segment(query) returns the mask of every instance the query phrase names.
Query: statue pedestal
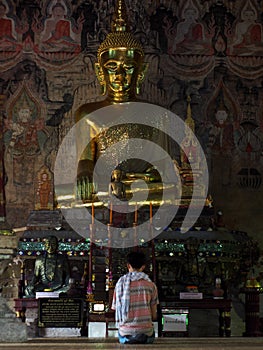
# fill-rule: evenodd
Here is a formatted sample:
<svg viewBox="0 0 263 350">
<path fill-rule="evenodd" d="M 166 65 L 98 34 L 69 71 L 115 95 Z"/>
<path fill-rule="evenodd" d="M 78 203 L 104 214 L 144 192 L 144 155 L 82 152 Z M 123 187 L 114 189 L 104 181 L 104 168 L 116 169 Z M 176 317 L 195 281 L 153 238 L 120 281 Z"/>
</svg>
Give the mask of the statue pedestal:
<svg viewBox="0 0 263 350">
<path fill-rule="evenodd" d="M 27 327 L 27 332 L 29 337 L 32 338 L 37 337 L 39 336 L 38 325 L 37 327 L 38 319 L 38 309 L 37 307 L 35 308 L 29 308 L 25 310 L 25 323 Z"/>
<path fill-rule="evenodd" d="M 246 294 L 245 295 L 245 331 L 243 335 L 243 336 L 248 337 L 261 337 L 262 333 L 260 329 L 260 319 L 259 315 L 260 307 L 260 293 L 262 293 L 263 292 L 262 288 L 245 288 L 241 291 Z"/>
<path fill-rule="evenodd" d="M 40 307 L 38 299 L 34 298 L 23 298 L 19 299 L 15 299 L 15 309 L 17 314 L 21 321 L 20 322 L 25 328 L 27 333 L 30 338 L 39 337 L 70 337 L 81 336 L 82 327 L 85 327 L 85 324 L 79 327 L 51 327 L 53 326 L 47 327 L 39 327 L 39 320 L 41 320 L 39 313 Z M 61 301 L 65 300 L 65 302 L 73 299 L 66 299 L 56 299 Z M 83 318 L 82 312 L 80 317 Z M 81 304 L 79 304 L 79 302 L 77 306 Z"/>
<path fill-rule="evenodd" d="M 121 227 L 122 225 L 126 225 L 128 222 L 128 202 L 124 202 L 120 204 L 116 204 L 113 202 L 110 207 L 110 220 L 109 220 L 113 225 Z"/>
<path fill-rule="evenodd" d="M 37 299 L 33 298 L 17 298 L 19 299 L 14 299 L 15 306 L 15 310 L 17 314 L 17 317 L 21 320 L 23 325 L 26 327 L 28 335 L 31 338 L 38 336 L 37 319 L 38 321 L 38 304 Z"/>
<path fill-rule="evenodd" d="M 49 327 L 51 328 L 47 328 L 39 329 L 39 336 L 41 337 L 54 338 L 61 337 L 65 338 L 66 337 L 77 337 L 81 336 L 81 329 L 79 328 L 65 328 Z"/>
<path fill-rule="evenodd" d="M 26 326 L 21 320 L 17 319 L 15 313 L 9 309 L 5 300 L 3 297 L 0 297 L 0 330 L 1 328 L 0 337 L 0 342 L 23 342 L 27 341 L 27 328 Z"/>
</svg>

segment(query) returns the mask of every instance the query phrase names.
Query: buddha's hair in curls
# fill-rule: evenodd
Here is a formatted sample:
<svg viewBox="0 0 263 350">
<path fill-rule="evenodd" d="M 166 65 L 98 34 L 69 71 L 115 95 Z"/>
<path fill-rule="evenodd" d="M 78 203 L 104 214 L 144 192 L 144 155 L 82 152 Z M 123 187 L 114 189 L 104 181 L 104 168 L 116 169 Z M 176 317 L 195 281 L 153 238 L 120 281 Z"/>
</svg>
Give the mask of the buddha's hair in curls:
<svg viewBox="0 0 263 350">
<path fill-rule="evenodd" d="M 112 32 L 114 33 L 109 33 L 106 38 L 99 47 L 98 50 L 98 59 L 100 60 L 101 55 L 105 52 L 110 50 L 119 49 L 135 50 L 140 53 L 140 54 L 143 58 L 144 54 L 144 51 L 142 46 L 138 40 L 129 32 Z"/>
</svg>

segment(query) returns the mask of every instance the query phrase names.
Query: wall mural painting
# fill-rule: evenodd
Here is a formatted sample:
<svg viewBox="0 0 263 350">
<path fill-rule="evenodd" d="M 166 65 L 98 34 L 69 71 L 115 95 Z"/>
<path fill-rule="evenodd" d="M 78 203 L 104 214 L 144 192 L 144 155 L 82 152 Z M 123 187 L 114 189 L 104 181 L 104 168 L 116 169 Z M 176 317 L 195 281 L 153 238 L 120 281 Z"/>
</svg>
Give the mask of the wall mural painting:
<svg viewBox="0 0 263 350">
<path fill-rule="evenodd" d="M 235 29 L 233 35 L 229 37 L 231 38 L 230 42 L 228 54 L 233 55 L 245 56 L 256 55 L 262 55 L 263 51 L 262 44 L 262 26 L 259 22 L 259 14 L 255 6 L 252 1 L 246 1 L 248 2 L 243 2 L 243 6 L 239 15 L 235 23 Z"/>
<path fill-rule="evenodd" d="M 26 0 L 17 2 L 5 0 L 1 0 L 0 5 L 0 59 L 3 65 L 10 66 L 10 58 L 14 59 L 17 64 L 24 54 L 31 54 L 35 59 L 60 64 L 65 64 L 65 61 L 71 60 L 79 54 L 81 50 L 81 40 L 83 34 L 84 10 L 73 15 L 74 9 L 71 1 L 37 1 L 28 1 Z"/>
<path fill-rule="evenodd" d="M 76 22 L 71 16 L 72 9 L 69 1 L 46 1 L 42 9 L 44 11 L 44 15 L 35 17 L 33 25 L 32 25 L 35 36 L 34 51 L 41 57 L 49 61 L 51 59 L 56 61 L 57 60 L 61 61 L 70 59 L 78 54 L 81 50 L 81 36 L 82 26 L 84 18 L 82 14 L 79 17 Z"/>
<path fill-rule="evenodd" d="M 9 6 L 8 2 L 2 0 L 0 3 L 0 61 L 8 61 L 13 59 L 19 57 L 22 49 L 22 44 L 20 40 L 20 37 L 24 29 L 22 24 L 17 17 L 13 15 L 13 7 Z"/>
<path fill-rule="evenodd" d="M 227 51 L 228 60 L 227 61 L 228 67 L 237 75 L 243 78 L 252 79 L 262 76 L 262 56 L 263 52 L 262 47 L 262 3 L 261 6 L 258 2 L 251 0 L 245 0 L 240 5 L 240 7 L 236 7 L 238 10 L 235 15 L 235 19 L 232 26 L 228 31 L 228 39 L 229 43 Z"/>
<path fill-rule="evenodd" d="M 214 51 L 211 44 L 212 32 L 213 34 L 212 22 L 210 27 L 206 32 L 204 25 L 200 19 L 201 15 L 200 10 L 193 0 L 188 0 L 181 9 L 180 14 L 180 20 L 173 25 L 168 29 L 168 25 L 165 32 L 168 44 L 167 51 L 168 54 L 175 55 L 179 54 L 212 55 Z"/>
<path fill-rule="evenodd" d="M 20 87 L 23 82 L 27 82 L 32 92 L 33 90 L 35 94 L 40 95 L 42 100 L 49 102 L 47 86 L 46 73 L 44 69 L 39 67 L 32 59 L 25 59 L 17 64 L 13 62 L 13 66 L 8 69 L 2 71 L 0 79 L 0 89 L 1 93 L 8 99 L 19 91 Z M 1 64 L 0 63 L 0 68 L 3 68 Z"/>
</svg>

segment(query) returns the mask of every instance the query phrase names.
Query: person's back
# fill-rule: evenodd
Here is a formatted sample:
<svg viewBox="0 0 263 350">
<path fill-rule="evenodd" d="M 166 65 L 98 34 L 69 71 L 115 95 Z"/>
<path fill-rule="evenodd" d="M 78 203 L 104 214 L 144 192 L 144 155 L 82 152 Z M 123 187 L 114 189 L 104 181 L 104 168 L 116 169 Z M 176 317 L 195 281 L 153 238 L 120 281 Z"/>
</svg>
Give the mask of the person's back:
<svg viewBox="0 0 263 350">
<path fill-rule="evenodd" d="M 118 280 L 115 289 L 113 298 L 112 309 L 116 311 L 116 321 L 118 325 L 119 333 L 119 339 L 120 343 L 152 343 L 155 337 L 153 324 L 153 320 L 156 320 L 157 316 L 157 312 L 158 296 L 157 287 L 143 271 L 145 267 L 145 257 L 143 253 L 135 251 L 128 254 L 127 259 L 127 267 L 129 272 Z"/>
</svg>

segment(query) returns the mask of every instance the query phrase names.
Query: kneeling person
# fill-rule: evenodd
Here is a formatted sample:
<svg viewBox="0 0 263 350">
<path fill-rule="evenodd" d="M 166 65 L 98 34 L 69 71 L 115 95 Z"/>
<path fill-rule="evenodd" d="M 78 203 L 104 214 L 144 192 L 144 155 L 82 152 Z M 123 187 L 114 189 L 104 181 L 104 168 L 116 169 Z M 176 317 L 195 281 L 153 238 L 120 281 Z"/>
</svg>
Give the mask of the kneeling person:
<svg viewBox="0 0 263 350">
<path fill-rule="evenodd" d="M 129 272 L 120 278 L 116 284 L 113 298 L 112 309 L 115 310 L 116 320 L 118 326 L 119 340 L 120 343 L 152 343 L 155 337 L 153 321 L 157 319 L 157 314 L 158 294 L 156 285 L 151 280 L 148 275 L 143 272 L 146 263 L 144 253 L 137 251 L 135 251 L 128 254 L 127 259 L 127 267 Z"/>
</svg>

